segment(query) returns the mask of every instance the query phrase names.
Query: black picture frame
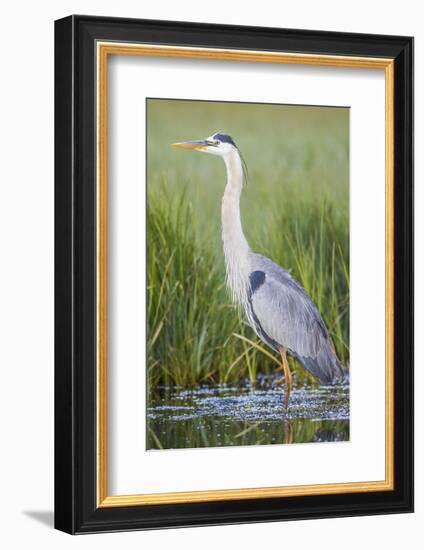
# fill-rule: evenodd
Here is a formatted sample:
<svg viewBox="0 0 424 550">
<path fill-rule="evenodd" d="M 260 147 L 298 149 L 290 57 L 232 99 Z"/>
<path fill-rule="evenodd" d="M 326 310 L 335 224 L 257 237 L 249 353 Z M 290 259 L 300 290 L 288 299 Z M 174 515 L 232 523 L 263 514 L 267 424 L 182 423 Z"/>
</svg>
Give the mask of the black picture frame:
<svg viewBox="0 0 424 550">
<path fill-rule="evenodd" d="M 413 39 L 408 37 L 219 25 L 82 16 L 73 15 L 55 22 L 55 528 L 73 534 L 140 529 L 241 523 L 409 512 L 413 511 Z M 385 491 L 241 500 L 101 508 L 96 505 L 96 188 L 96 162 L 95 45 L 98 40 L 307 53 L 341 56 L 386 57 L 394 60 L 395 75 L 394 88 L 394 307 L 395 314 L 394 345 L 394 491 Z"/>
</svg>

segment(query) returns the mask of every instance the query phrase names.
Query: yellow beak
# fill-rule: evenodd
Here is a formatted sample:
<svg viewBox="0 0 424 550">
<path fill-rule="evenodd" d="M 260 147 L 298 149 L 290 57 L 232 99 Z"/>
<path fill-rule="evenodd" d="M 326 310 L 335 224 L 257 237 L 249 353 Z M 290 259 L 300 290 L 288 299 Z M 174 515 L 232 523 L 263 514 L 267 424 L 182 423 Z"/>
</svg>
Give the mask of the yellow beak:
<svg viewBox="0 0 424 550">
<path fill-rule="evenodd" d="M 174 147 L 191 149 L 200 150 L 206 149 L 209 145 L 207 141 L 205 140 L 191 140 L 193 141 L 181 142 L 173 143 L 172 146 Z"/>
</svg>

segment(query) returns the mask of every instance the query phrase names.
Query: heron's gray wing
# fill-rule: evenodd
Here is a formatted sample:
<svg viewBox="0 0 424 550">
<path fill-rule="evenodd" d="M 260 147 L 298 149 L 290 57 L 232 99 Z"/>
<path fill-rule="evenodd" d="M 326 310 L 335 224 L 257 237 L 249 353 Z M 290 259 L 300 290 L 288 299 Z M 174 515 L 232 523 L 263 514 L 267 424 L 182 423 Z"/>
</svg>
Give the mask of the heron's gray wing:
<svg viewBox="0 0 424 550">
<path fill-rule="evenodd" d="M 249 299 L 253 319 L 265 340 L 268 339 L 273 348 L 276 344 L 285 348 L 299 360 L 308 371 L 322 382 L 327 383 L 332 382 L 342 375 L 341 369 L 330 340 L 324 323 L 318 310 L 303 288 L 284 270 L 273 264 L 272 268 L 268 266 L 263 266 L 266 271 L 256 271 L 251 274 L 251 294 Z M 264 274 L 261 278 L 258 273 Z"/>
</svg>

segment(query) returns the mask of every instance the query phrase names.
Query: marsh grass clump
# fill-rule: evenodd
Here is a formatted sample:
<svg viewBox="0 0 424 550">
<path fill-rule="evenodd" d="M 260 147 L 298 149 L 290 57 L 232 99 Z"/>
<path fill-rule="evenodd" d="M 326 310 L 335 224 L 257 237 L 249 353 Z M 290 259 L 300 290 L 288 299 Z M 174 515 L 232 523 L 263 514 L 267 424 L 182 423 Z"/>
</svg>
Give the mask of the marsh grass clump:
<svg viewBox="0 0 424 550">
<path fill-rule="evenodd" d="M 176 154 L 169 144 L 180 139 L 206 135 L 218 128 L 224 128 L 235 137 L 249 166 L 249 182 L 243 194 L 241 206 L 243 227 L 253 250 L 267 256 L 291 272 L 309 294 L 320 310 L 342 363 L 349 364 L 349 268 L 348 113 L 342 109 L 233 104 L 195 102 L 148 100 L 147 249 L 147 352 L 148 388 L 150 392 L 161 385 L 186 386 L 213 383 L 255 382 L 259 374 L 272 374 L 278 366 L 278 358 L 261 343 L 231 301 L 225 285 L 225 269 L 222 254 L 220 232 L 220 204 L 225 181 L 223 166 L 215 159 L 200 159 L 198 154 Z M 298 382 L 311 381 L 308 374 L 291 361 Z M 278 123 L 289 131 L 277 133 Z"/>
</svg>

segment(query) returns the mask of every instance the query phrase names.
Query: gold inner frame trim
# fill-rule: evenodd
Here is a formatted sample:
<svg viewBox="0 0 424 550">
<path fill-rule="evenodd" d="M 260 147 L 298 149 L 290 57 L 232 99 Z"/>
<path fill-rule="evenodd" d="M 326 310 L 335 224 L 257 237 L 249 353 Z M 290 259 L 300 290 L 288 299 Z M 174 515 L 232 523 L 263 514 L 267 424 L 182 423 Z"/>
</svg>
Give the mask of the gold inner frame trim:
<svg viewBox="0 0 424 550">
<path fill-rule="evenodd" d="M 389 58 L 359 57 L 228 49 L 170 46 L 146 44 L 98 41 L 96 45 L 97 63 L 97 220 L 97 339 L 96 343 L 97 381 L 97 507 L 112 507 L 264 498 L 384 491 L 394 490 L 394 60 Z M 109 496 L 107 490 L 107 63 L 109 55 L 130 55 L 256 62 L 378 69 L 384 69 L 385 73 L 385 220 L 385 283 L 386 287 L 385 336 L 385 480 L 322 484 L 181 492 L 140 494 Z"/>
</svg>

